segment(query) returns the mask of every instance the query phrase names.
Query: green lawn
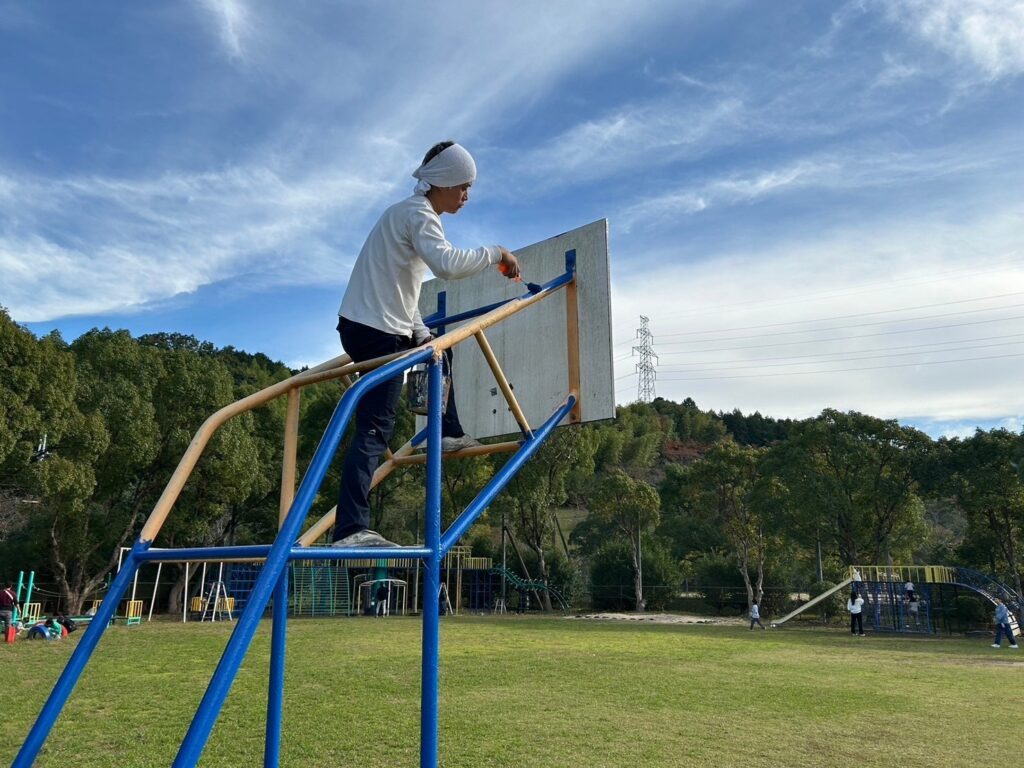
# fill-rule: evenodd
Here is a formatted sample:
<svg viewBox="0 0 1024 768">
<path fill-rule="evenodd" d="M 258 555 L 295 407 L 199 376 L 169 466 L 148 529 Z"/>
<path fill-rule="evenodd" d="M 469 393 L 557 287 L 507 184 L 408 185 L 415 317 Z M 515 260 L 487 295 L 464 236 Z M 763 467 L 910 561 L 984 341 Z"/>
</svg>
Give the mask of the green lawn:
<svg viewBox="0 0 1024 768">
<path fill-rule="evenodd" d="M 786 629 L 756 633 L 737 626 L 664 625 L 529 618 L 442 618 L 440 764 L 446 768 L 492 766 L 845 766 L 898 768 L 1016 764 L 1024 713 L 1024 651 L 993 650 L 986 639 L 852 638 L 841 630 Z M 281 766 L 418 767 L 420 620 L 394 617 L 387 619 L 295 620 L 290 626 Z M 37 762 L 38 766 L 169 766 L 232 626 L 228 623 L 183 625 L 171 622 L 108 630 Z M 0 646 L 4 685 L 0 721 L 0 764 L 11 761 L 80 634 L 67 641 Z M 263 623 L 199 765 L 261 766 L 270 626 Z"/>
</svg>

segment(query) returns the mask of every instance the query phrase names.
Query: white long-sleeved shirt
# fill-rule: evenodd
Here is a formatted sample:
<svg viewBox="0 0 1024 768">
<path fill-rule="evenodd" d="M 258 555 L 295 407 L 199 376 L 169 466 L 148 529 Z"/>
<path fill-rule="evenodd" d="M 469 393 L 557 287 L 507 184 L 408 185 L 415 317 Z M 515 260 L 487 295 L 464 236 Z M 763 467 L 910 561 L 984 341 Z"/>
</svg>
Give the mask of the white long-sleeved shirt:
<svg viewBox="0 0 1024 768">
<path fill-rule="evenodd" d="M 445 279 L 465 278 L 501 261 L 499 246 L 485 246 L 474 249 L 458 249 L 447 241 L 440 219 L 425 196 L 413 195 L 387 209 L 369 234 L 354 265 L 338 314 L 348 319 L 394 335 L 411 336 L 416 332 L 426 333 L 418 308 L 421 286 L 428 267 L 435 276 Z"/>
</svg>

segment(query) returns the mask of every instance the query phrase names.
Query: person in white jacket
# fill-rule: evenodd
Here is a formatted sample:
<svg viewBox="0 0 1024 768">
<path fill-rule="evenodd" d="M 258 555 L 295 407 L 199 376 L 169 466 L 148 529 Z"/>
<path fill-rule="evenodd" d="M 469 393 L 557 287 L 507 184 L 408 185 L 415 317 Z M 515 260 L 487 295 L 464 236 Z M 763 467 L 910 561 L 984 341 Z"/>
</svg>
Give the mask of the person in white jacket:
<svg viewBox="0 0 1024 768">
<path fill-rule="evenodd" d="M 494 245 L 460 250 L 447 241 L 440 218 L 442 214 L 456 214 L 469 200 L 469 191 L 476 177 L 476 164 L 468 151 L 450 140 L 432 146 L 413 175 L 418 181 L 413 195 L 389 207 L 370 232 L 355 263 L 338 314 L 338 330 L 343 348 L 355 363 L 403 351 L 430 341 L 432 336 L 422 321 L 418 307 L 421 284 L 428 269 L 437 277 L 452 279 L 466 278 L 492 265 L 500 264 L 502 274 L 511 280 L 520 276 L 517 258 L 504 246 Z M 334 547 L 397 546 L 369 528 L 370 512 L 368 497 L 372 477 L 392 435 L 402 384 L 401 375 L 367 392 L 356 408 L 356 434 L 345 458 L 336 513 Z M 444 450 L 457 450 L 479 443 L 463 433 L 454 405 L 454 391 L 451 387 L 442 429 Z"/>
<path fill-rule="evenodd" d="M 854 592 L 848 600 L 847 606 L 851 619 L 851 634 L 865 636 L 863 629 L 862 614 L 864 599 Z"/>
<path fill-rule="evenodd" d="M 764 630 L 767 628 L 760 622 L 760 611 L 758 601 L 754 600 L 751 604 L 749 613 L 750 619 L 750 630 L 754 629 L 755 624 Z"/>
</svg>

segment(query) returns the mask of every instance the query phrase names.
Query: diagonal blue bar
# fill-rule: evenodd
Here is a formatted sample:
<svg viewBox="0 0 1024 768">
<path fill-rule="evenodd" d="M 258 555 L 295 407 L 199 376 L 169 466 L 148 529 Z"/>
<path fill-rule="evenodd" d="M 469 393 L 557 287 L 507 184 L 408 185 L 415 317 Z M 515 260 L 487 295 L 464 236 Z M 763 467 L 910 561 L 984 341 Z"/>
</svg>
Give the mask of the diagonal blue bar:
<svg viewBox="0 0 1024 768">
<path fill-rule="evenodd" d="M 441 538 L 439 556 L 443 557 L 461 538 L 470 527 L 525 463 L 533 456 L 557 425 L 575 407 L 576 397 L 571 394 L 567 399 L 539 429 L 534 432 L 534 437 L 524 442 L 522 446 L 493 477 Z"/>
<path fill-rule="evenodd" d="M 442 313 L 436 312 L 423 319 L 424 324 L 430 328 L 451 324 L 481 316 L 493 310 L 512 302 L 530 298 L 535 294 L 528 292 L 523 295 L 452 315 L 445 318 Z M 568 271 L 541 286 L 541 292 L 558 288 L 571 282 L 574 276 L 574 272 Z"/>
<path fill-rule="evenodd" d="M 37 719 L 12 764 L 12 768 L 31 768 L 39 751 L 48 735 L 103 633 L 113 618 L 117 605 L 131 582 L 138 567 L 140 552 L 144 551 L 149 543 L 137 542 L 117 574 L 106 597 L 95 614 L 57 681 Z"/>
<path fill-rule="evenodd" d="M 269 600 L 272 592 L 289 560 L 292 548 L 324 476 L 332 460 L 357 403 L 368 390 L 401 373 L 412 365 L 433 359 L 433 349 L 429 347 L 386 364 L 361 377 L 341 399 L 316 450 L 284 523 L 268 554 L 264 565 L 195 715 L 173 764 L 173 768 L 192 768 L 196 765 Z"/>
</svg>

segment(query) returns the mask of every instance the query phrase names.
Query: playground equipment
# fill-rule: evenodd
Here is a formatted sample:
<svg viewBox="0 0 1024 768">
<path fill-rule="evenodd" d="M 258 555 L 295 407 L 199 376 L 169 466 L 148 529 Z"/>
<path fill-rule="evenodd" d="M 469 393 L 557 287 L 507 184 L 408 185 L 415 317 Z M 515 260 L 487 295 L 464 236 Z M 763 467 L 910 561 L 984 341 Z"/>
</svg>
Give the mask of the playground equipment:
<svg viewBox="0 0 1024 768">
<path fill-rule="evenodd" d="M 15 627 L 25 627 L 40 621 L 42 614 L 42 604 L 38 602 L 33 603 L 32 599 L 35 577 L 35 571 L 29 572 L 27 584 L 25 583 L 25 572 L 20 570 L 16 587 L 16 597 L 21 606 L 21 610 L 16 604 L 12 613 L 12 622 Z M 22 597 L 24 590 L 24 600 Z"/>
<path fill-rule="evenodd" d="M 895 566 L 861 565 L 850 566 L 847 578 L 832 588 L 810 600 L 770 625 L 776 628 L 842 590 L 855 590 L 865 600 L 864 614 L 875 632 L 915 633 L 931 634 L 935 632 L 933 607 L 935 603 L 938 589 L 944 586 L 961 587 L 980 595 L 994 605 L 996 596 L 1000 598 L 1011 608 L 1011 626 L 1015 635 L 1019 634 L 1018 618 L 1024 607 L 1024 599 L 1007 586 L 979 572 L 964 568 L 940 566 Z M 911 592 L 905 588 L 910 582 L 915 586 Z"/>
<path fill-rule="evenodd" d="M 520 613 L 528 600 L 528 593 L 532 592 L 536 594 L 547 592 L 556 602 L 563 612 L 568 612 L 568 605 L 559 591 L 543 581 L 522 579 L 514 573 L 502 567 L 494 567 L 490 571 L 509 583 L 520 595 Z"/>
<path fill-rule="evenodd" d="M 173 560 L 264 560 L 263 566 L 174 761 L 175 768 L 195 767 L 265 609 L 272 601 L 273 615 L 264 766 L 278 766 L 280 753 L 289 583 L 286 565 L 293 560 L 341 561 L 370 558 L 414 558 L 424 561 L 424 605 L 436 604 L 441 595 L 441 561 L 559 424 L 614 417 L 606 221 L 600 221 L 525 249 L 518 256 L 532 276 L 555 273 L 539 290 L 477 306 L 487 286 L 478 274 L 474 291 L 451 296 L 438 289 L 434 294 L 442 309 L 424 320 L 439 336 L 421 348 L 353 365 L 345 354 L 222 408 L 201 426 L 136 541 L 96 615 L 76 647 L 11 767 L 30 768 L 140 564 Z M 386 458 L 373 477 L 376 484 L 401 464 L 426 463 L 425 545 L 412 547 L 362 548 L 315 548 L 308 546 L 333 526 L 333 510 L 300 537 L 303 524 L 358 402 L 370 389 L 422 363 L 428 365 L 429 410 L 425 426 L 406 445 Z M 153 548 L 153 543 L 214 431 L 231 417 L 284 394 L 288 397 L 279 532 L 272 545 L 177 549 Z M 519 439 L 445 454 L 447 460 L 502 451 L 515 452 L 446 530 L 441 530 L 441 429 L 442 353 L 474 337 L 497 385 L 491 398 L 501 391 Z M 363 375 L 347 389 L 318 444 L 297 493 L 295 487 L 299 391 L 305 385 L 349 376 L 357 371 Z M 420 766 L 436 768 L 438 760 L 439 612 L 423 611 Z M 535 381 L 546 380 L 553 387 L 533 394 L 524 409 L 498 362 L 508 352 L 523 364 L 524 379 L 519 394 L 529 394 Z M 548 305 L 539 327 L 521 326 L 513 333 L 494 335 L 500 343 L 492 347 L 484 332 L 538 304 Z M 496 436 L 508 421 L 490 398 L 482 415 L 493 428 L 476 430 L 477 436 Z M 503 294 L 514 294 L 520 286 L 499 286 Z M 466 325 L 447 332 L 447 325 L 466 321 Z M 530 423 L 544 407 L 539 427 Z M 446 314 L 460 304 L 468 309 Z M 561 339 L 552 329 L 565 327 Z M 561 360 L 561 367 L 547 364 L 549 360 Z M 577 270 L 577 248 L 583 253 Z"/>
</svg>

